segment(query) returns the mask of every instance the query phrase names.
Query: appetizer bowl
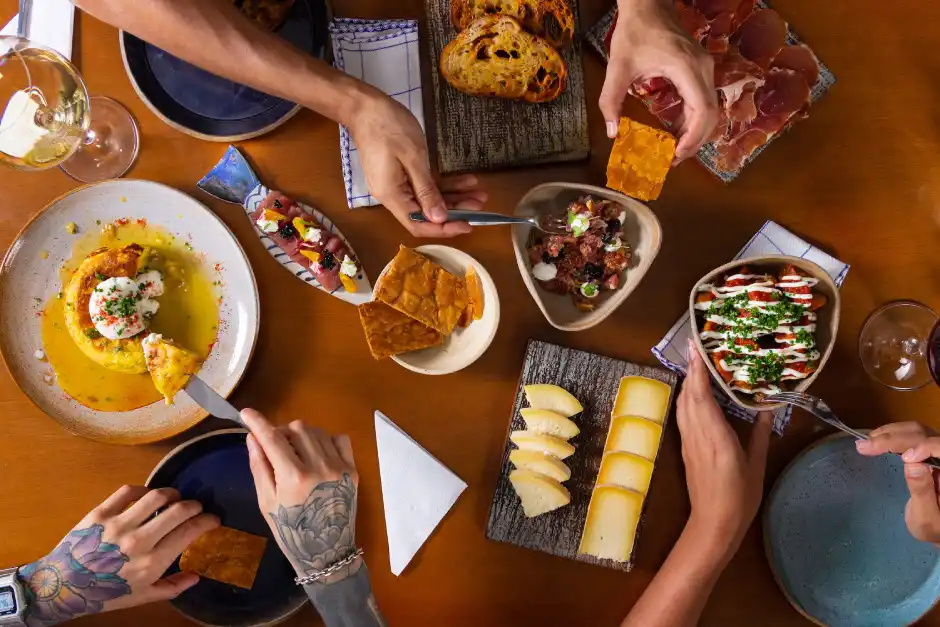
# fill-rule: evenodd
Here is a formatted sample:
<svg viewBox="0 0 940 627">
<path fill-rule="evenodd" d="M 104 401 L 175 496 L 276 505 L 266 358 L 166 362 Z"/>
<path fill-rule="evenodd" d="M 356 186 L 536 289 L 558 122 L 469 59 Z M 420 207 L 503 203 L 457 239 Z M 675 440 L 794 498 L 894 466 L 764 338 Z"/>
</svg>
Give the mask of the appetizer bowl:
<svg viewBox="0 0 940 627">
<path fill-rule="evenodd" d="M 805 274 L 819 280 L 813 290 L 826 297 L 827 303 L 817 311 L 816 347 L 820 354 L 820 360 L 815 372 L 789 389 L 798 392 L 805 391 L 815 380 L 826 364 L 833 349 L 838 330 L 841 311 L 841 300 L 838 288 L 829 274 L 818 265 L 803 258 L 781 255 L 768 255 L 732 261 L 710 272 L 696 283 L 690 294 L 689 303 L 689 312 L 694 330 L 693 337 L 696 346 L 702 355 L 710 373 L 721 388 L 736 404 L 748 410 L 760 411 L 773 410 L 784 407 L 783 403 L 760 403 L 739 392 L 734 391 L 723 379 L 711 359 L 707 358 L 703 343 L 699 335 L 700 325 L 695 306 L 696 296 L 703 285 L 714 282 L 731 271 L 746 265 L 761 269 L 770 267 L 782 269 L 791 264 Z"/>
<path fill-rule="evenodd" d="M 552 326 L 563 331 L 582 331 L 598 325 L 608 317 L 625 301 L 641 282 L 660 250 L 662 239 L 662 227 L 653 212 L 643 204 L 618 192 L 605 188 L 573 183 L 556 182 L 538 185 L 527 192 L 515 209 L 514 216 L 529 217 L 544 214 L 564 214 L 570 203 L 584 196 L 613 201 L 621 206 L 626 213 L 624 225 L 624 240 L 632 252 L 630 264 L 623 273 L 621 286 L 615 291 L 601 295 L 597 308 L 588 312 L 577 309 L 570 295 L 554 294 L 542 288 L 533 277 L 528 246 L 534 227 L 525 224 L 513 226 L 512 237 L 518 266 L 525 284 L 542 313 Z"/>
</svg>

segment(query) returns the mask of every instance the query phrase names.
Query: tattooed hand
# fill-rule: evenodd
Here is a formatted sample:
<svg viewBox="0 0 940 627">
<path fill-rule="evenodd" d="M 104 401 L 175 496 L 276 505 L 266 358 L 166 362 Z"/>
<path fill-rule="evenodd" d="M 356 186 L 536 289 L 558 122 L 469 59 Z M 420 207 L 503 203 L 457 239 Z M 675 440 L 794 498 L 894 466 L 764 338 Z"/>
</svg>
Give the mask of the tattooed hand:
<svg viewBox="0 0 940 627">
<path fill-rule="evenodd" d="M 355 552 L 355 521 L 358 475 L 355 469 L 350 439 L 346 436 L 331 436 L 320 429 L 307 427 L 298 420 L 285 427 L 276 428 L 255 410 L 245 410 L 241 415 L 252 432 L 247 442 L 260 505 L 282 550 L 300 576 L 323 570 Z M 354 574 L 362 565 L 358 560 L 321 583 L 333 583 Z"/>
<path fill-rule="evenodd" d="M 155 601 L 172 599 L 198 582 L 199 576 L 191 573 L 178 573 L 161 579 L 163 574 L 186 547 L 200 535 L 220 525 L 217 517 L 202 513 L 202 505 L 194 501 L 180 501 L 180 494 L 174 489 L 149 490 L 144 487 L 123 486 L 82 520 L 48 556 L 20 569 L 18 576 L 26 589 L 28 610 L 26 623 L 31 627 L 55 625 L 79 616 L 135 606 Z M 165 508 L 157 517 L 152 514 Z"/>
</svg>

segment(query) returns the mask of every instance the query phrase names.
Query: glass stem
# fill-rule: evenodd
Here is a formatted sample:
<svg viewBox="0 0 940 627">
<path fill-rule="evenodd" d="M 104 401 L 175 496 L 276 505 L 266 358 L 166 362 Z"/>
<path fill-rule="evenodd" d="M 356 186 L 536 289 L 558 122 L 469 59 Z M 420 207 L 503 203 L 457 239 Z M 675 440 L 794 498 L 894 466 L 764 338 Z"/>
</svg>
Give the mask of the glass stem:
<svg viewBox="0 0 940 627">
<path fill-rule="evenodd" d="M 88 146 L 95 145 L 99 143 L 99 138 L 97 134 L 94 130 L 89 129 L 85 134 L 83 141 L 83 146 Z"/>
</svg>

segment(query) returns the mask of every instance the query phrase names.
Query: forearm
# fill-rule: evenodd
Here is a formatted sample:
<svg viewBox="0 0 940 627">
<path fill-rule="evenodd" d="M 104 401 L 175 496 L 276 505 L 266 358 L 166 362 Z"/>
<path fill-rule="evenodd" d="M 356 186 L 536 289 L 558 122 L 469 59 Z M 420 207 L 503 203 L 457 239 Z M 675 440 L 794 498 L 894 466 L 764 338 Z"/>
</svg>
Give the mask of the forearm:
<svg viewBox="0 0 940 627">
<path fill-rule="evenodd" d="M 362 99 L 375 96 L 376 90 L 296 48 L 277 35 L 261 30 L 246 18 L 227 0 L 134 0 L 131 4 L 125 0 L 73 0 L 77 6 L 98 18 L 135 35 L 203 69 L 266 93 L 292 101 L 314 110 L 329 118 L 348 125 Z"/>
<path fill-rule="evenodd" d="M 354 573 L 340 580 L 327 583 L 316 583 L 305 587 L 307 593 L 327 627 L 385 627 L 386 623 L 379 610 L 372 594 L 367 567 L 363 561 Z"/>
<path fill-rule="evenodd" d="M 689 627 L 697 623 L 714 586 L 734 552 L 706 541 L 688 524 L 663 566 L 620 627 Z"/>
</svg>

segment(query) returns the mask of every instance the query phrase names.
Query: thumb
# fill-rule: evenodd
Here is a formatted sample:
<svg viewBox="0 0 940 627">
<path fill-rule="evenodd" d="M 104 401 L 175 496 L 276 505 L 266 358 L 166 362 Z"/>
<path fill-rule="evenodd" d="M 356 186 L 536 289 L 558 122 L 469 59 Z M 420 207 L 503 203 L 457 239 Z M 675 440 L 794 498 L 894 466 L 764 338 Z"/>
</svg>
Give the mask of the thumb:
<svg viewBox="0 0 940 627">
<path fill-rule="evenodd" d="M 599 107 L 605 119 L 607 136 L 612 139 L 616 137 L 623 103 L 630 85 L 623 68 L 616 65 L 608 68 L 599 101 Z"/>
<path fill-rule="evenodd" d="M 257 493 L 260 501 L 263 495 L 272 495 L 276 493 L 276 485 L 274 471 L 265 453 L 252 434 L 248 434 L 246 438 L 246 443 L 249 454 L 249 461 L 250 469 L 254 479 Z"/>
<path fill-rule="evenodd" d="M 148 595 L 151 601 L 162 601 L 174 599 L 184 592 L 198 583 L 200 579 L 198 574 L 190 572 L 177 572 L 155 582 L 151 588 Z"/>
<path fill-rule="evenodd" d="M 940 528 L 940 509 L 933 474 L 927 465 L 917 463 L 905 464 L 905 477 L 911 496 L 908 506 L 908 523 L 913 535 L 920 540 L 936 542 L 935 536 Z"/>
<path fill-rule="evenodd" d="M 774 417 L 772 412 L 765 411 L 758 414 L 753 427 L 748 445 L 748 461 L 750 480 L 762 488 L 764 479 L 771 436 L 773 431 Z"/>
<path fill-rule="evenodd" d="M 434 223 L 442 223 L 446 221 L 448 216 L 446 205 L 435 181 L 431 175 L 429 168 L 426 163 L 420 162 L 404 166 L 416 200 L 425 216 Z"/>
</svg>

